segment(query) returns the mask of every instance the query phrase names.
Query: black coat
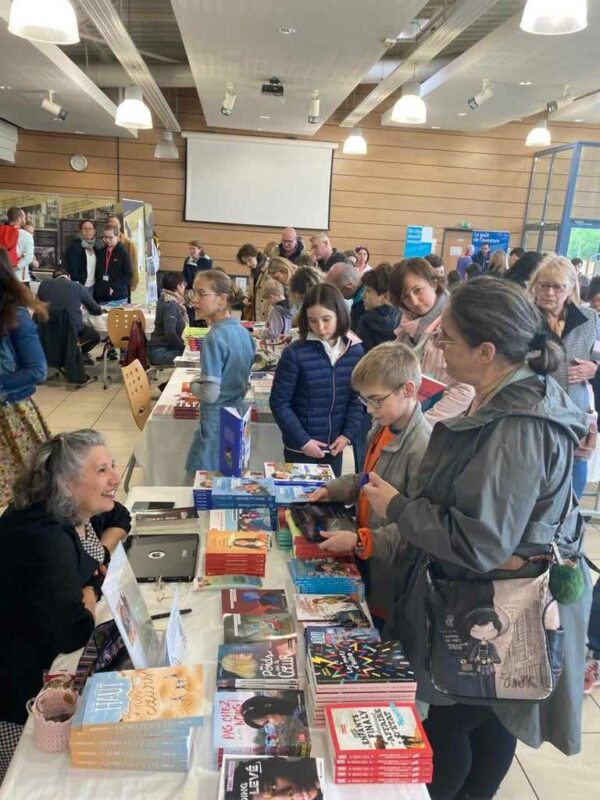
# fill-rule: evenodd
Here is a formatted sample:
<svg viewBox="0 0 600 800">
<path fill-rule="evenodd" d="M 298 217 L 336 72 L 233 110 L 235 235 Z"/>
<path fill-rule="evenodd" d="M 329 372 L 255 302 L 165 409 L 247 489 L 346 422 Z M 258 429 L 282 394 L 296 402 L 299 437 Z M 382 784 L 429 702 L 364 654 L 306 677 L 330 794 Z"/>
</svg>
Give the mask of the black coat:
<svg viewBox="0 0 600 800">
<path fill-rule="evenodd" d="M 99 303 L 127 299 L 133 272 L 129 254 L 125 246 L 119 242 L 114 246 L 108 266 L 106 266 L 106 258 L 107 248 L 103 247 L 98 254 L 96 268 L 96 280 L 94 288 L 94 297 Z"/>
<path fill-rule="evenodd" d="M 66 250 L 64 257 L 64 263 L 72 279 L 85 286 L 87 278 L 87 257 L 80 238 L 76 238 L 71 241 Z M 94 245 L 94 251 L 96 254 L 97 264 L 101 247 Z"/>
<path fill-rule="evenodd" d="M 42 688 L 43 671 L 50 668 L 58 653 L 68 653 L 83 647 L 92 633 L 95 623 L 92 615 L 83 605 L 82 588 L 87 585 L 97 588 L 98 578 L 93 574 L 99 565 L 83 549 L 74 526 L 54 520 L 41 505 L 21 510 L 7 509 L 0 519 L 0 629 L 3 633 L 0 654 L 0 720 L 23 724 L 26 720 L 25 702 Z M 112 511 L 92 518 L 91 522 L 97 533 L 114 526 L 129 530 L 130 518 L 126 509 L 117 503 Z"/>
<path fill-rule="evenodd" d="M 196 275 L 200 272 L 212 269 L 212 260 L 207 256 L 202 256 L 194 263 L 189 256 L 182 265 L 182 272 L 186 285 L 186 289 L 191 290 L 193 289 L 193 283 Z"/>
<path fill-rule="evenodd" d="M 361 340 L 365 353 L 381 343 L 395 340 L 395 330 L 398 326 L 400 317 L 399 311 L 390 305 L 385 304 L 368 311 L 364 311 L 359 320 L 356 331 L 355 331 Z"/>
<path fill-rule="evenodd" d="M 346 256 L 342 253 L 333 248 L 332 254 L 327 260 L 321 259 L 318 260 L 318 265 L 321 270 L 327 273 L 335 263 L 339 263 L 346 262 Z"/>
</svg>

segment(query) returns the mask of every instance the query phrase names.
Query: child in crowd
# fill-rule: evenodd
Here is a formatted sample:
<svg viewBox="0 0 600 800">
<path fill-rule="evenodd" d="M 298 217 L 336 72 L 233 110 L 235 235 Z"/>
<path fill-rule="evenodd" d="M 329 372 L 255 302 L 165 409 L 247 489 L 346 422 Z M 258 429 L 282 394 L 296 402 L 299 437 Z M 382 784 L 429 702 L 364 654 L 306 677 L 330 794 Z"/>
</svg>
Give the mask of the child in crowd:
<svg viewBox="0 0 600 800">
<path fill-rule="evenodd" d="M 186 470 L 193 476 L 196 470 L 219 470 L 219 458 L 220 409 L 225 406 L 235 408 L 241 413 L 245 413 L 244 397 L 247 391 L 256 345 L 250 334 L 232 314 L 232 307 L 241 300 L 242 292 L 223 271 L 213 269 L 199 273 L 193 282 L 193 302 L 197 316 L 209 320 L 210 330 L 203 341 L 201 360 L 201 376 L 191 384 L 191 390 L 201 401 L 200 419 L 187 455 Z"/>
<path fill-rule="evenodd" d="M 337 476 L 341 474 L 343 450 L 355 441 L 360 432 L 364 411 L 357 394 L 351 387 L 352 371 L 362 356 L 364 350 L 350 330 L 349 314 L 342 295 L 334 286 L 320 283 L 308 291 L 299 313 L 299 339 L 284 350 L 277 366 L 270 401 L 271 410 L 282 432 L 284 447 L 284 460 L 288 462 L 329 463 Z"/>
<path fill-rule="evenodd" d="M 431 426 L 423 415 L 417 398 L 421 377 L 418 359 L 406 345 L 389 342 L 377 346 L 361 359 L 352 375 L 352 385 L 371 414 L 375 423 L 369 434 L 363 472 L 375 472 L 391 484 L 400 492 L 410 496 L 421 460 L 426 450 L 431 432 Z M 350 474 L 337 479 L 312 493 L 309 500 L 341 502 L 345 504 L 356 503 L 358 534 L 348 531 L 321 534 L 327 539 L 321 545 L 321 549 L 331 552 L 347 551 L 361 544 L 359 554 L 368 559 L 373 551 L 373 542 L 377 539 L 377 552 L 385 552 L 385 543 L 397 537 L 396 524 L 389 524 L 370 508 L 360 486 L 360 475 Z M 376 625 L 381 628 L 399 598 L 403 582 L 397 567 L 392 568 L 382 558 L 370 558 L 366 563 L 369 606 Z"/>
<path fill-rule="evenodd" d="M 361 316 L 358 324 L 356 333 L 361 340 L 365 353 L 381 343 L 395 340 L 395 330 L 399 323 L 399 310 L 392 306 L 389 294 L 389 278 L 392 268 L 383 265 L 365 272 L 362 277 L 362 283 L 365 288 L 363 299 L 365 311 Z"/>
<path fill-rule="evenodd" d="M 277 339 L 279 336 L 290 333 L 293 313 L 289 300 L 285 297 L 285 286 L 276 280 L 269 285 L 268 292 L 268 300 L 271 307 L 266 324 L 266 329 L 261 332 L 261 336 L 271 339 Z"/>
</svg>

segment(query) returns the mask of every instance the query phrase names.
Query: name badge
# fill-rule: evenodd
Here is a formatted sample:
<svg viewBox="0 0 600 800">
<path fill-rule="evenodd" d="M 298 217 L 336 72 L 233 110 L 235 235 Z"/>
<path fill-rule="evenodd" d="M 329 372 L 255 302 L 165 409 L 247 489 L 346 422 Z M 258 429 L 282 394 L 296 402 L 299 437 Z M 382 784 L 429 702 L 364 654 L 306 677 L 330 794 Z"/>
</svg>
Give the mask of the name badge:
<svg viewBox="0 0 600 800">
<path fill-rule="evenodd" d="M 108 282 L 109 280 L 109 275 L 106 274 L 102 276 L 103 281 Z"/>
</svg>

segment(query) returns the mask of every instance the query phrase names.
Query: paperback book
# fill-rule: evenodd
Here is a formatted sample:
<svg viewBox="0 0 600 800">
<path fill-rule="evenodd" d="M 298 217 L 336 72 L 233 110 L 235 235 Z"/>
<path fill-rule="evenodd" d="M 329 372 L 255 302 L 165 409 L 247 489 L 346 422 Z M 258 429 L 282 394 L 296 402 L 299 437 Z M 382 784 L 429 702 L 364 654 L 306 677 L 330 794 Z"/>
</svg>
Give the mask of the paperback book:
<svg viewBox="0 0 600 800">
<path fill-rule="evenodd" d="M 227 689 L 250 688 L 301 689 L 296 656 L 296 638 L 287 640 L 242 645 L 234 644 L 220 645 L 218 651 L 217 688 Z"/>
<path fill-rule="evenodd" d="M 426 375 L 422 375 L 421 383 L 419 388 L 418 397 L 423 412 L 427 411 L 435 405 L 441 398 L 446 388 L 446 384 Z"/>
<path fill-rule="evenodd" d="M 305 630 L 304 635 L 307 648 L 316 644 L 338 647 L 357 642 L 381 642 L 381 637 L 379 631 L 375 628 L 350 628 L 326 626 L 315 626 L 309 625 Z"/>
<path fill-rule="evenodd" d="M 234 408 L 222 407 L 220 413 L 219 469 L 224 476 L 234 477 L 241 477 L 249 467 L 250 449 L 250 425 L 251 409 L 242 415 Z"/>
<path fill-rule="evenodd" d="M 222 477 L 220 472 L 216 471 L 197 470 L 195 474 L 193 489 L 194 506 L 199 510 L 206 510 L 212 508 L 212 486 L 214 477 Z"/>
<path fill-rule="evenodd" d="M 308 502 L 308 496 L 314 489 L 319 488 L 320 484 L 313 485 L 274 485 L 273 493 L 274 495 L 274 502 L 276 506 L 289 506 L 294 503 Z"/>
<path fill-rule="evenodd" d="M 288 690 L 239 690 L 235 691 L 217 690 L 213 707 L 213 742 L 220 763 L 223 753 L 276 755 L 285 756 L 310 756 L 310 737 L 303 692 Z"/>
<path fill-rule="evenodd" d="M 214 509 L 210 512 L 209 523 L 209 528 L 224 531 L 274 531 L 272 510 L 267 507 L 262 508 L 256 508 L 236 509 L 232 508 L 224 509 Z"/>
<path fill-rule="evenodd" d="M 223 616 L 224 640 L 225 644 L 241 644 L 268 641 L 278 641 L 282 639 L 288 639 L 296 636 L 296 631 L 293 619 L 289 614 L 266 614 L 262 616 L 256 616 L 233 614 L 227 614 Z"/>
<path fill-rule="evenodd" d="M 288 612 L 288 606 L 284 589 L 230 589 L 223 590 L 221 596 L 222 614 L 235 614 L 259 616 L 273 613 Z"/>
<path fill-rule="evenodd" d="M 274 794 L 274 787 L 282 786 L 286 797 L 316 800 L 325 800 L 324 763 L 322 758 L 302 758 L 255 756 L 250 758 L 239 755 L 230 755 L 224 754 L 220 779 L 218 800 L 250 800 L 262 798 L 283 796 L 282 793 Z"/>
<path fill-rule="evenodd" d="M 373 642 L 358 641 L 339 646 L 313 644 L 307 650 L 307 672 L 311 673 L 317 692 L 322 689 L 324 694 L 336 691 L 352 692 L 356 690 L 360 691 L 363 684 L 368 684 L 371 691 L 378 691 L 381 684 L 381 690 L 387 692 L 392 684 L 398 687 L 405 687 L 411 691 L 416 690 L 415 677 L 399 642 L 395 641 Z"/>
<path fill-rule="evenodd" d="M 373 627 L 371 619 L 365 604 L 355 595 L 319 594 L 294 594 L 294 604 L 298 621 L 305 623 L 309 622 L 313 625 L 317 623 L 342 627 Z"/>
<path fill-rule="evenodd" d="M 274 505 L 274 486 L 271 480 L 266 478 L 256 478 L 252 476 L 239 478 L 235 477 L 215 477 L 212 482 L 212 508 L 261 508 L 266 506 L 270 508 Z"/>
<path fill-rule="evenodd" d="M 354 563 L 343 562 L 332 558 L 324 557 L 316 559 L 304 560 L 293 558 L 288 561 L 288 568 L 292 579 L 300 594 L 350 594 L 355 595 L 362 600 L 365 594 L 365 587 L 358 569 Z"/>
<path fill-rule="evenodd" d="M 335 479 L 335 476 L 330 465 L 294 463 L 287 463 L 265 462 L 264 466 L 265 476 L 273 479 L 276 485 L 294 485 L 298 486 L 309 485 L 321 485 Z"/>
<path fill-rule="evenodd" d="M 262 586 L 262 579 L 258 577 L 241 575 L 228 575 L 224 576 L 204 576 L 194 579 L 193 590 L 196 591 L 216 590 L 221 591 L 229 589 L 244 589 L 251 588 L 260 589 Z"/>
<path fill-rule="evenodd" d="M 270 546 L 271 533 L 262 531 L 236 532 L 211 530 L 207 532 L 205 547 L 205 575 L 242 574 L 264 577 L 266 565 L 266 553 Z"/>
</svg>

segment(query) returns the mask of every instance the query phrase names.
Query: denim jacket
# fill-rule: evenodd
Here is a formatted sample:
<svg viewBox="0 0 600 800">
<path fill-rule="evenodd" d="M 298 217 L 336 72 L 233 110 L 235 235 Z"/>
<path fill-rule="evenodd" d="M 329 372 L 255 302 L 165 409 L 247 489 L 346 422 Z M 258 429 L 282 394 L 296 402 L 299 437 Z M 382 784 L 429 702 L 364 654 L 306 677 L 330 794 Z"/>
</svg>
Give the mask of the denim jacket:
<svg viewBox="0 0 600 800">
<path fill-rule="evenodd" d="M 39 338 L 37 328 L 26 308 L 19 308 L 17 314 L 17 327 L 11 330 L 10 333 L 0 338 L 0 402 L 16 403 L 29 397 L 35 392 L 35 386 L 45 380 L 47 372 L 47 362 Z"/>
</svg>

